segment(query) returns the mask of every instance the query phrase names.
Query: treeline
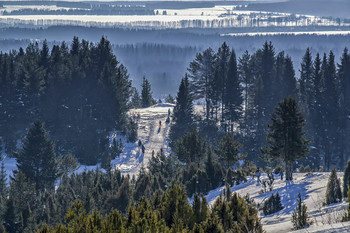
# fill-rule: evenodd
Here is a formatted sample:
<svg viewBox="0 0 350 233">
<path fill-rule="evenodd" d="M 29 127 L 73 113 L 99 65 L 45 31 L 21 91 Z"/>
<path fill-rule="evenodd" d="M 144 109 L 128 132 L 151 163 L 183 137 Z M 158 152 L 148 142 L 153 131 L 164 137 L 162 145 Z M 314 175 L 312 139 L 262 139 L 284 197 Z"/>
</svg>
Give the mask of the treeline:
<svg viewBox="0 0 350 233">
<path fill-rule="evenodd" d="M 111 231 L 162 232 L 169 230 L 173 232 L 263 232 L 255 202 L 248 196 L 240 198 L 237 194 L 231 195 L 228 188 L 225 194 L 216 200 L 210 210 L 204 195 L 194 194 L 192 204 L 187 199 L 194 193 L 203 193 L 205 189 L 210 189 L 217 186 L 213 182 L 224 182 L 218 172 L 220 167 L 209 154 L 205 166 L 210 176 L 206 178 L 199 172 L 193 175 L 193 163 L 189 166 L 180 163 L 176 156 L 167 156 L 161 151 L 152 157 L 147 171 L 142 167 L 137 177 L 124 176 L 117 170 L 111 168 L 110 160 L 104 170 L 84 171 L 80 173 L 75 173 L 78 165 L 76 159 L 70 155 L 57 157 L 54 150 L 54 146 L 42 123 L 37 122 L 28 129 L 23 145 L 15 154 L 18 167 L 8 185 L 3 161 L 0 171 L 0 231 L 15 232 L 32 232 L 40 228 L 39 232 L 87 232 Z M 197 148 L 184 147 L 181 153 L 190 153 L 202 147 L 201 153 L 208 149 L 195 131 L 182 139 L 187 145 L 194 142 Z M 227 182 L 235 182 L 232 176 Z M 201 158 L 197 156 L 196 161 L 201 162 Z M 190 141 L 196 137 L 198 141 Z"/>
<path fill-rule="evenodd" d="M 86 9 L 60 9 L 56 10 L 38 9 L 22 9 L 10 11 L 4 11 L 1 15 L 155 15 L 154 9 L 149 9 L 144 7 L 132 6 L 133 7 L 125 6 L 111 6 L 105 9 L 106 8 L 98 9 L 100 8 Z"/>
<path fill-rule="evenodd" d="M 15 148 L 15 144 L 29 124 L 39 119 L 45 121 L 59 152 L 73 152 L 83 162 L 89 164 L 97 164 L 105 150 L 108 141 L 106 138 L 111 130 L 120 130 L 127 134 L 131 133 L 127 125 L 131 122 L 126 115 L 129 106 L 128 104 L 131 92 L 131 82 L 126 68 L 118 62 L 112 51 L 110 42 L 103 37 L 98 44 L 94 44 L 74 37 L 70 49 L 64 42 L 59 45 L 54 45 L 50 51 L 45 40 L 40 49 L 38 43 L 30 43 L 27 48 L 0 54 L 0 86 L 1 92 L 0 101 L 2 110 L 0 114 L 0 127 L 1 135 L 9 151 Z"/>
<path fill-rule="evenodd" d="M 243 151 L 248 153 L 247 159 L 260 166 L 265 165 L 260 155 L 260 149 L 266 145 L 266 136 L 272 112 L 279 101 L 288 96 L 296 98 L 307 122 L 307 137 L 313 140 L 310 145 L 311 150 L 309 154 L 303 161 L 303 165 L 318 169 L 322 167 L 328 171 L 333 165 L 343 168 L 348 158 L 349 148 L 346 142 L 349 136 L 350 65 L 350 58 L 346 47 L 341 57 L 339 64 L 335 65 L 335 57 L 332 51 L 322 55 L 316 53 L 314 60 L 308 48 L 303 57 L 300 70 L 300 79 L 296 79 L 294 66 L 291 58 L 282 51 L 277 54 L 272 43 L 265 42 L 262 48 L 251 54 L 246 51 L 240 58 L 236 58 L 235 51 L 230 49 L 224 42 L 216 53 L 210 48 L 201 53 L 198 53 L 194 61 L 190 63 L 187 75 L 183 81 L 186 87 L 185 94 L 181 94 L 179 89 L 177 105 L 174 110 L 174 125 L 172 126 L 171 141 L 174 142 L 180 137 L 181 133 L 192 126 L 197 126 L 202 134 L 210 140 L 215 135 L 219 135 L 225 132 L 234 132 L 243 144 Z M 205 108 L 202 116 L 194 114 L 193 105 L 188 104 L 199 100 Z M 186 96 L 186 100 L 181 99 Z"/>
</svg>

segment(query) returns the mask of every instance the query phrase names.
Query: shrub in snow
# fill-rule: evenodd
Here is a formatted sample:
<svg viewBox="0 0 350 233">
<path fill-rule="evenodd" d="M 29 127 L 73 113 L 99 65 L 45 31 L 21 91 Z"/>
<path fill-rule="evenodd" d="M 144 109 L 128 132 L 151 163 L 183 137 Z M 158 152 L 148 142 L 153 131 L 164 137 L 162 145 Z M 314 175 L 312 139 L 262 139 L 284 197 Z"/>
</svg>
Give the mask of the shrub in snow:
<svg viewBox="0 0 350 233">
<path fill-rule="evenodd" d="M 283 167 L 280 165 L 278 166 L 274 169 L 274 174 L 279 175 L 277 174 L 281 174 L 280 173 L 285 171 Z"/>
<path fill-rule="evenodd" d="M 350 221 L 350 202 L 348 198 L 348 202 L 349 202 L 347 210 L 344 214 L 342 218 L 342 222 Z M 349 198 L 350 193 L 350 189 L 348 189 L 347 197 L 348 196 Z"/>
<path fill-rule="evenodd" d="M 343 193 L 344 197 L 347 197 L 348 192 L 348 188 L 350 185 L 350 159 L 347 163 L 347 165 L 344 171 L 343 182 Z"/>
<path fill-rule="evenodd" d="M 272 214 L 277 212 L 283 209 L 284 208 L 281 202 L 281 199 L 278 193 L 276 195 L 272 194 L 264 203 L 263 209 L 263 213 L 266 215 Z"/>
<path fill-rule="evenodd" d="M 307 227 L 313 223 L 309 220 L 309 218 L 307 212 L 307 206 L 302 202 L 300 192 L 298 195 L 298 204 L 295 210 L 292 215 L 292 219 L 293 229 L 295 230 L 297 229 L 301 229 Z"/>
<path fill-rule="evenodd" d="M 327 184 L 326 197 L 326 202 L 327 206 L 328 204 L 340 202 L 342 200 L 342 196 L 340 184 L 340 179 L 337 178 L 336 169 L 337 168 L 333 168 Z"/>
</svg>

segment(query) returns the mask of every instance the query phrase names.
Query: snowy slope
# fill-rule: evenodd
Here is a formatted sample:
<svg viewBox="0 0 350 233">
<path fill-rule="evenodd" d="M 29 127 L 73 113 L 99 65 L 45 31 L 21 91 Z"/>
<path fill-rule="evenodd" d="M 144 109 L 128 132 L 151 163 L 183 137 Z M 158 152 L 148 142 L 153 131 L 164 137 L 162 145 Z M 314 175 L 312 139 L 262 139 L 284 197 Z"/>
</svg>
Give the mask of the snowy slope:
<svg viewBox="0 0 350 233">
<path fill-rule="evenodd" d="M 350 224 L 334 224 L 339 222 L 348 204 L 344 202 L 327 206 L 322 206 L 325 199 L 326 186 L 330 173 L 316 173 L 308 176 L 304 173 L 295 173 L 293 182 L 288 184 L 280 180 L 278 176 L 275 176 L 274 188 L 273 191 L 261 194 L 259 193 L 263 188 L 261 184 L 257 184 L 256 180 L 249 178 L 247 182 L 230 188 L 232 192 L 238 192 L 241 196 L 248 194 L 253 197 L 256 203 L 262 205 L 265 199 L 269 197 L 272 193 L 276 194 L 277 192 L 280 194 L 282 203 L 284 209 L 274 214 L 266 216 L 261 212 L 260 213 L 265 230 L 269 233 L 276 233 L 291 232 L 292 225 L 291 220 L 291 215 L 296 207 L 298 193 L 300 193 L 305 204 L 307 205 L 310 218 L 313 222 L 313 225 L 305 231 L 319 232 L 350 232 Z M 222 193 L 224 187 L 221 187 L 208 193 L 207 198 L 210 205 L 212 205 L 217 197 Z M 343 228 L 344 226 L 348 230 L 332 231 L 336 228 Z M 338 177 L 342 177 L 342 173 L 338 173 Z M 263 175 L 262 179 L 267 179 L 266 175 Z"/>
<path fill-rule="evenodd" d="M 162 103 L 146 108 L 138 109 L 134 109 L 130 110 L 129 114 L 136 116 L 138 123 L 138 137 L 144 145 L 146 154 L 142 155 L 141 148 L 139 148 L 137 142 L 133 143 L 128 143 L 124 141 L 125 149 L 121 156 L 112 161 L 116 165 L 114 166 L 123 173 L 127 173 L 131 175 L 137 175 L 138 172 L 142 165 L 146 168 L 150 158 L 152 157 L 152 150 L 156 154 L 162 147 L 165 152 L 169 151 L 166 141 L 169 130 L 169 123 L 165 122 L 167 118 L 169 108 L 172 113 L 174 105 L 167 103 Z M 159 121 L 163 122 L 159 128 Z M 117 137 L 117 135 L 113 135 L 112 137 Z"/>
</svg>

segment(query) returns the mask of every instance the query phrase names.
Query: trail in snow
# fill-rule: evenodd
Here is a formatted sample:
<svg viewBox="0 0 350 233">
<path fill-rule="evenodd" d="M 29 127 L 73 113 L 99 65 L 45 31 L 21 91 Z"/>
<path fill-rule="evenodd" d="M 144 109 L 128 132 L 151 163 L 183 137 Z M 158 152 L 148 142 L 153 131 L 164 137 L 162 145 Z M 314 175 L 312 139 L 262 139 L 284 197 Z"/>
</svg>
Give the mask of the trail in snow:
<svg viewBox="0 0 350 233">
<path fill-rule="evenodd" d="M 149 160 L 152 156 L 153 150 L 155 154 L 160 151 L 161 147 L 165 152 L 170 152 L 166 142 L 169 129 L 170 123 L 165 123 L 168 115 L 168 110 L 173 111 L 174 104 L 162 103 L 164 104 L 157 104 L 153 106 L 146 108 L 138 109 L 134 109 L 130 110 L 129 114 L 135 116 L 137 120 L 138 124 L 138 139 L 140 139 L 145 148 L 145 154 L 143 155 L 140 147 L 138 147 L 138 142 L 132 143 L 128 143 L 124 141 L 124 151 L 119 158 L 112 161 L 117 169 L 119 169 L 122 173 L 126 173 L 130 175 L 137 175 L 142 165 L 146 168 L 148 164 Z M 161 127 L 159 127 L 159 121 L 161 121 Z M 111 137 L 117 137 L 115 135 Z"/>
</svg>

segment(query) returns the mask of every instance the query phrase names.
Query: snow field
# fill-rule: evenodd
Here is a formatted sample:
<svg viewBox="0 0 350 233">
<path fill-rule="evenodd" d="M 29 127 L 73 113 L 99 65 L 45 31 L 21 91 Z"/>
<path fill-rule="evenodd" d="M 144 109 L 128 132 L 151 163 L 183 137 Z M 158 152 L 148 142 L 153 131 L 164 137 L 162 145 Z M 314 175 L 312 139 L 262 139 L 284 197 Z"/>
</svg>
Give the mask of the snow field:
<svg viewBox="0 0 350 233">
<path fill-rule="evenodd" d="M 343 214 L 346 210 L 348 203 L 344 202 L 323 206 L 323 202 L 325 201 L 325 197 L 327 182 L 330 174 L 328 171 L 323 173 L 316 173 L 307 176 L 305 173 L 293 173 L 294 182 L 286 183 L 285 181 L 281 181 L 278 175 L 275 176 L 275 180 L 273 184 L 273 191 L 271 192 L 261 193 L 263 186 L 257 183 L 252 177 L 248 177 L 248 181 L 239 185 L 231 187 L 231 192 L 236 192 L 242 196 L 249 194 L 259 206 L 262 206 L 264 202 L 272 193 L 276 194 L 278 192 L 281 197 L 281 202 L 284 207 L 280 212 L 265 216 L 260 210 L 260 216 L 262 219 L 263 226 L 267 233 L 278 233 L 291 232 L 292 230 L 291 216 L 297 205 L 297 199 L 298 193 L 300 193 L 303 201 L 307 206 L 309 216 L 313 223 L 305 232 L 318 232 L 318 229 L 331 230 L 336 228 L 349 227 L 347 231 L 333 231 L 336 232 L 350 232 L 350 224 L 346 223 L 339 223 Z M 223 191 L 226 187 L 221 187 L 211 191 L 206 195 L 209 205 L 213 204 L 215 200 Z M 262 175 L 262 180 L 267 179 L 266 173 Z M 338 178 L 342 178 L 343 173 L 338 173 Z M 323 231 L 326 232 L 334 232 L 332 231 Z"/>
</svg>

